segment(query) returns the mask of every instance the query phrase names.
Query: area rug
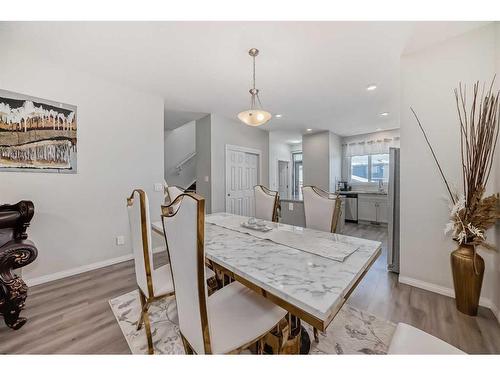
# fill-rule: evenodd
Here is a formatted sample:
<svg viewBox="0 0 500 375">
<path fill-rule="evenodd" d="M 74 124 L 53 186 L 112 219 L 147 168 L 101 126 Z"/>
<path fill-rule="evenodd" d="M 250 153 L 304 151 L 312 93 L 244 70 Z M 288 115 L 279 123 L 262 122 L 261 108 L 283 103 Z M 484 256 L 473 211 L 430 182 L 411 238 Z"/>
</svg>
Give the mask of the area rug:
<svg viewBox="0 0 500 375">
<path fill-rule="evenodd" d="M 319 343 L 312 342 L 310 354 L 385 354 L 397 325 L 345 304 L 328 328 L 326 332 L 319 335 Z M 156 301 L 149 308 L 155 354 L 184 354 L 184 349 L 179 332 L 175 297 L 169 297 L 162 300 Z M 138 331 L 136 329 L 140 311 L 140 304 L 138 291 L 133 291 L 108 301 L 132 353 L 137 354 L 147 354 L 147 342 L 144 328 Z M 304 323 L 312 340 L 313 336 L 312 327 Z"/>
</svg>

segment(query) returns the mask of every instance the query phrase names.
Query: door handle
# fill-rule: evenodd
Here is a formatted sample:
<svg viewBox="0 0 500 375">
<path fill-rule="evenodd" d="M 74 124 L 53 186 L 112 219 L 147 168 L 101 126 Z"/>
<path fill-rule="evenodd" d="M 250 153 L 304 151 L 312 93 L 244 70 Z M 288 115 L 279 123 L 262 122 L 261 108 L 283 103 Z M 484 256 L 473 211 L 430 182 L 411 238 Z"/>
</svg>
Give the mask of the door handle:
<svg viewBox="0 0 500 375">
<path fill-rule="evenodd" d="M 228 193 L 227 196 L 230 196 L 230 193 Z"/>
</svg>

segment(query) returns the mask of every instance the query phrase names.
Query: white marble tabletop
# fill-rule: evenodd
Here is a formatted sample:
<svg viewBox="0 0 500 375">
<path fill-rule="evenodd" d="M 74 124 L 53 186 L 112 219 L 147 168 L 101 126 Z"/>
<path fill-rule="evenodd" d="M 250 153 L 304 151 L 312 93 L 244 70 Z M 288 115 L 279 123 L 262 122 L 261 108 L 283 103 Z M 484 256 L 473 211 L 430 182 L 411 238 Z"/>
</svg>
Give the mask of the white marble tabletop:
<svg viewBox="0 0 500 375">
<path fill-rule="evenodd" d="M 328 237 L 342 242 L 356 245 L 359 248 L 342 262 L 333 260 L 272 242 L 212 224 L 205 223 L 205 252 L 208 259 L 232 272 L 247 281 L 284 301 L 282 305 L 289 304 L 304 313 L 300 318 L 324 331 L 344 302 L 347 294 L 377 257 L 380 253 L 381 243 L 374 241 L 275 223 L 266 222 L 276 230 L 301 232 L 304 236 L 323 238 Z M 155 222 L 151 225 L 156 232 L 163 233 L 161 222 Z M 232 214 L 217 213 L 207 216 L 218 215 L 223 216 Z"/>
</svg>

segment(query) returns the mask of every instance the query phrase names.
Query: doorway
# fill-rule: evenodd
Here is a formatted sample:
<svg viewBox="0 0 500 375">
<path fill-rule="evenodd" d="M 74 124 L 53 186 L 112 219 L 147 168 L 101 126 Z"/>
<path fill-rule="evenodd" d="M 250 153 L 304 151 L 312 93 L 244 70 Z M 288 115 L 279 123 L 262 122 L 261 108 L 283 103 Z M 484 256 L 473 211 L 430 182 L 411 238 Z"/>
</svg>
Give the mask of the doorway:
<svg viewBox="0 0 500 375">
<path fill-rule="evenodd" d="M 298 199 L 302 199 L 303 175 L 303 157 L 302 152 L 297 152 L 292 154 L 293 170 L 293 194 L 294 198 Z"/>
<path fill-rule="evenodd" d="M 289 197 L 289 175 L 290 177 L 289 168 L 289 163 L 288 161 L 278 160 L 278 188 L 279 194 L 281 198 L 288 199 Z"/>
<path fill-rule="evenodd" d="M 237 146 L 226 145 L 226 187 L 225 191 L 226 195 L 226 212 L 244 216 L 255 216 L 254 186 L 260 183 L 261 159 L 261 151 Z"/>
</svg>

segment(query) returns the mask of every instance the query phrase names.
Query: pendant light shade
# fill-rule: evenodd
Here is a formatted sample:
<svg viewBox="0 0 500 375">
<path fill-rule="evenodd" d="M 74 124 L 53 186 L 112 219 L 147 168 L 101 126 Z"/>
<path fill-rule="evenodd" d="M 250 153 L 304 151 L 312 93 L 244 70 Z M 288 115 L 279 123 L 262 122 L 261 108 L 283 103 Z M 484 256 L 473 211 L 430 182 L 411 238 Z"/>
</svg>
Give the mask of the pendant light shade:
<svg viewBox="0 0 500 375">
<path fill-rule="evenodd" d="M 251 104 L 250 109 L 239 113 L 238 115 L 238 119 L 247 125 L 252 126 L 258 126 L 262 125 L 266 123 L 271 119 L 272 115 L 268 112 L 263 109 L 260 100 L 259 94 L 259 90 L 255 86 L 255 57 L 259 55 L 259 50 L 255 48 L 249 49 L 249 54 L 253 59 L 253 88 L 248 91 L 251 95 Z"/>
<path fill-rule="evenodd" d="M 266 123 L 271 119 L 272 115 L 268 112 L 263 110 L 257 109 L 251 109 L 246 111 L 240 112 L 238 115 L 239 120 L 246 124 L 250 126 L 258 126 L 262 125 Z"/>
</svg>

